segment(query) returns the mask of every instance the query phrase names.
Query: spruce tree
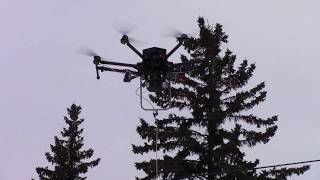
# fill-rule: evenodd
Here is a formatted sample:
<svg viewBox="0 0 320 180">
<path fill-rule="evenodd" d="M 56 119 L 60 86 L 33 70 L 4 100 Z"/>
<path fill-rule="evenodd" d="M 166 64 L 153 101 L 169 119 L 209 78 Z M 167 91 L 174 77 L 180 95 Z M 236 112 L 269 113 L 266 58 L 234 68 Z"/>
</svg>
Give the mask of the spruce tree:
<svg viewBox="0 0 320 180">
<path fill-rule="evenodd" d="M 69 117 L 64 117 L 65 122 L 68 127 L 63 129 L 61 133 L 63 138 L 54 137 L 54 145 L 50 145 L 52 153 L 45 153 L 46 158 L 53 166 L 52 170 L 47 167 L 40 167 L 36 168 L 36 172 L 38 173 L 40 180 L 85 180 L 86 178 L 79 175 L 86 173 L 90 167 L 92 168 L 98 165 L 100 161 L 100 158 L 87 162 L 84 160 L 87 160 L 93 156 L 94 150 L 92 149 L 85 150 L 81 150 L 83 146 L 84 137 L 82 136 L 83 128 L 78 127 L 83 123 L 84 119 L 79 119 L 79 115 L 81 112 L 82 107 L 72 104 L 70 108 L 67 109 Z"/>
<path fill-rule="evenodd" d="M 293 174 L 299 175 L 308 170 L 309 166 L 275 169 L 259 171 L 255 170 L 245 171 L 237 171 L 238 169 L 258 167 L 259 159 L 252 161 L 246 160 L 246 155 L 242 147 L 252 147 L 260 143 L 266 143 L 274 136 L 277 129 L 277 116 L 262 118 L 252 114 L 251 110 L 266 99 L 265 83 L 261 82 L 252 87 L 247 87 L 248 81 L 253 75 L 256 66 L 245 60 L 236 65 L 236 56 L 229 50 L 222 51 L 221 45 L 227 43 L 227 35 L 223 32 L 222 25 L 218 24 L 214 27 L 207 24 L 201 16 L 198 20 L 199 32 L 199 37 L 190 37 L 185 40 L 183 45 L 189 56 L 181 55 L 181 61 L 186 62 L 194 58 L 203 59 L 203 63 L 193 65 L 197 70 L 191 72 L 183 78 L 179 78 L 173 82 L 172 93 L 172 107 L 191 112 L 189 116 L 179 114 L 179 112 L 171 113 L 165 118 L 157 118 L 154 124 L 141 119 L 141 123 L 137 128 L 137 132 L 145 142 L 141 145 L 132 145 L 134 153 L 143 155 L 155 151 L 156 123 L 158 127 L 158 149 L 163 155 L 158 159 L 159 179 L 187 179 L 232 180 L 285 180 Z M 136 168 L 145 172 L 146 176 L 136 179 L 145 180 L 154 179 L 156 175 L 156 159 L 151 158 L 145 161 L 135 163 Z M 162 108 L 170 106 L 168 91 L 151 96 L 151 100 Z M 201 65 L 206 64 L 205 69 Z"/>
</svg>

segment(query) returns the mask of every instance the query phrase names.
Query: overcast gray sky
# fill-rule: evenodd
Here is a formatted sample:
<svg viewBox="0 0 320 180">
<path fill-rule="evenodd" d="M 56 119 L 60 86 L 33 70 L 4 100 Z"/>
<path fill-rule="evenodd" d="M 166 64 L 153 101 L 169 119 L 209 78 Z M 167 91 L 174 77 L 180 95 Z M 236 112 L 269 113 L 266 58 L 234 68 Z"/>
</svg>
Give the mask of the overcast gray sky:
<svg viewBox="0 0 320 180">
<path fill-rule="evenodd" d="M 155 46 L 170 48 L 176 44 L 174 39 L 160 37 L 162 33 L 173 27 L 188 33 L 197 31 L 197 16 L 204 16 L 211 23 L 220 22 L 229 36 L 229 47 L 240 60 L 246 58 L 258 66 L 253 81 L 267 81 L 268 100 L 255 111 L 262 116 L 279 115 L 279 130 L 270 143 L 247 150 L 248 159 L 259 158 L 262 165 L 299 161 L 320 158 L 319 115 L 320 96 L 319 67 L 320 63 L 319 46 L 320 41 L 319 2 L 310 0 L 299 1 L 291 0 L 204 0 L 200 1 L 180 0 L 117 0 L 0 0 L 0 122 L 0 180 L 19 180 L 37 177 L 34 167 L 47 165 L 44 154 L 49 149 L 49 145 L 64 125 L 63 117 L 66 113 L 66 108 L 75 102 L 83 107 L 82 117 L 87 120 L 83 123 L 86 147 L 95 148 L 95 157 L 102 157 L 101 164 L 87 173 L 89 179 L 104 179 L 117 180 L 132 179 L 139 174 L 133 164 L 136 159 L 144 159 L 131 153 L 131 143 L 142 143 L 135 131 L 139 121 L 137 117 L 143 117 L 152 122 L 152 113 L 142 111 L 139 107 L 139 98 L 134 94 L 139 82 L 123 83 L 121 74 L 103 73 L 100 81 L 95 79 L 95 70 L 90 58 L 76 54 L 77 47 L 89 47 L 94 49 L 104 57 L 125 62 L 135 63 L 141 60 L 127 48 L 119 43 L 120 36 L 114 29 L 114 23 L 130 23 L 138 26 L 131 35 L 146 42 L 140 49 Z M 293 180 L 318 180 L 320 176 L 320 164 L 313 164 L 311 170 L 302 176 L 289 178 Z M 178 52 L 171 60 L 177 62 Z"/>
</svg>

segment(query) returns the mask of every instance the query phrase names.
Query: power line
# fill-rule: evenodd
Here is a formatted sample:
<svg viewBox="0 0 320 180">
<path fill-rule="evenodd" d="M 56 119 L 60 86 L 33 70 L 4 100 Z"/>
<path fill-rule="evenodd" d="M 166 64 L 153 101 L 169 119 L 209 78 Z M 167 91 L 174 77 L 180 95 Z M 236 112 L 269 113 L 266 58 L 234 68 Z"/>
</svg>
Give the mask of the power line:
<svg viewBox="0 0 320 180">
<path fill-rule="evenodd" d="M 279 167 L 294 165 L 310 163 L 320 162 L 320 159 L 315 159 L 317 160 L 312 160 L 304 161 L 289 163 L 279 164 L 275 165 L 263 166 L 251 168 L 243 168 L 235 169 L 227 171 L 216 173 L 218 172 L 210 173 L 208 174 L 213 175 L 218 175 L 226 173 L 227 174 L 239 172 L 246 171 L 254 170 L 265 169 Z"/>
</svg>

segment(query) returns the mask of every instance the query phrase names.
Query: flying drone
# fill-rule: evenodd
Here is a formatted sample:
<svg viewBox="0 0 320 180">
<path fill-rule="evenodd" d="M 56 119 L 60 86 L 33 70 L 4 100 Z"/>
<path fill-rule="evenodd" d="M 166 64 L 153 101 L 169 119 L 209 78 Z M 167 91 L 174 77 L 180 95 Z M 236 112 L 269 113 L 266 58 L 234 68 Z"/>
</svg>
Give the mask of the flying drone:
<svg viewBox="0 0 320 180">
<path fill-rule="evenodd" d="M 166 49 L 157 47 L 153 47 L 144 49 L 141 54 L 130 42 L 130 38 L 125 33 L 121 38 L 120 42 L 125 45 L 129 47 L 132 51 L 142 59 L 142 61 L 135 64 L 123 63 L 105 60 L 101 57 L 93 52 L 88 55 L 93 56 L 93 62 L 95 66 L 96 70 L 97 79 L 100 79 L 100 75 L 99 72 L 109 71 L 116 72 L 124 74 L 123 82 L 132 82 L 130 81 L 140 76 L 141 87 L 140 85 L 140 98 L 142 91 L 142 86 L 146 86 L 147 90 L 150 92 L 160 92 L 167 88 L 171 88 L 170 83 L 173 79 L 183 79 L 184 75 L 190 71 L 198 69 L 205 64 L 203 59 L 193 59 L 189 61 L 180 63 L 174 63 L 167 60 L 185 41 L 188 37 L 185 33 L 177 37 L 178 44 L 170 51 L 167 54 Z M 142 105 L 141 102 L 141 107 L 146 110 Z M 170 95 L 171 97 L 171 90 Z"/>
</svg>

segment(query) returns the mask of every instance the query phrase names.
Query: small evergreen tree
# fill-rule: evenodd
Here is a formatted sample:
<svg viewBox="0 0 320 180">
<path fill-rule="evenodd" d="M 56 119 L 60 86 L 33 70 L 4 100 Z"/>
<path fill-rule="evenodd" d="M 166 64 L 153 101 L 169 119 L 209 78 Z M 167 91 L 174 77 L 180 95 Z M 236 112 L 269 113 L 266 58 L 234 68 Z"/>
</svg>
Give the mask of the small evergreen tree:
<svg viewBox="0 0 320 180">
<path fill-rule="evenodd" d="M 235 171 L 239 169 L 258 167 L 259 160 L 251 161 L 245 160 L 245 154 L 241 148 L 245 146 L 252 147 L 259 143 L 266 143 L 274 136 L 277 129 L 277 115 L 269 118 L 261 118 L 248 112 L 266 99 L 265 83 L 261 82 L 251 88 L 246 88 L 248 81 L 252 76 L 255 69 L 255 64 L 249 64 L 247 60 L 242 61 L 238 67 L 235 66 L 236 57 L 229 49 L 222 53 L 221 45 L 227 42 L 227 35 L 223 32 L 221 24 L 217 24 L 214 28 L 205 23 L 204 19 L 200 17 L 198 21 L 200 32 L 198 38 L 191 37 L 184 42 L 184 46 L 192 58 L 203 59 L 203 63 L 207 64 L 206 68 L 202 68 L 200 64 L 195 64 L 194 67 L 200 67 L 195 71 L 191 72 L 182 80 L 174 82 L 172 93 L 172 106 L 181 110 L 186 109 L 190 111 L 190 118 L 173 112 L 166 118 L 156 120 L 159 130 L 158 141 L 155 142 L 156 126 L 141 119 L 141 125 L 137 127 L 137 132 L 146 142 L 142 145 L 133 145 L 133 152 L 137 154 L 143 154 L 155 151 L 155 143 L 158 143 L 158 149 L 164 154 L 158 161 L 159 174 L 161 179 L 187 179 L 232 180 L 285 180 L 293 174 L 299 175 L 308 170 L 309 166 L 294 168 L 284 168 L 259 171 L 255 170 L 247 171 Z M 147 176 L 136 179 L 144 180 L 154 179 L 156 175 L 156 159 L 152 159 L 136 163 L 136 168 L 145 172 Z M 152 101 L 161 107 L 169 107 L 168 91 L 151 96 Z M 184 63 L 190 60 L 182 54 L 181 59 Z M 229 126 L 225 125 L 227 121 L 231 122 Z"/>
<path fill-rule="evenodd" d="M 40 167 L 36 168 L 36 172 L 38 173 L 40 180 L 85 180 L 87 177 L 81 177 L 80 174 L 85 174 L 88 170 L 88 168 L 92 168 L 98 165 L 100 158 L 98 158 L 89 162 L 84 162 L 85 159 L 89 159 L 93 156 L 94 150 L 92 149 L 84 150 L 80 150 L 83 146 L 84 137 L 82 135 L 83 129 L 78 127 L 85 119 L 79 119 L 79 115 L 81 112 L 82 107 L 72 104 L 72 106 L 67 109 L 69 117 L 64 117 L 65 122 L 68 126 L 68 128 L 63 128 L 61 134 L 63 138 L 54 137 L 55 142 L 54 145 L 50 145 L 52 153 L 45 153 L 46 158 L 54 167 L 53 171 L 46 167 Z"/>
</svg>

